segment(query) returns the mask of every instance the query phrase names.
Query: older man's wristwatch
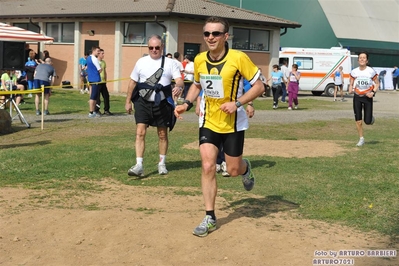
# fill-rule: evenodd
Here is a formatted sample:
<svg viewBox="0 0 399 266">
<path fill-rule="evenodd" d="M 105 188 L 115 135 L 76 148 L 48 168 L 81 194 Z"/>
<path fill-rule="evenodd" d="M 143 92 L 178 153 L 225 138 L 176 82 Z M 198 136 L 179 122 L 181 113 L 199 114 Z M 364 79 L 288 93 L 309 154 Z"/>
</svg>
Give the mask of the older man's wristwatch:
<svg viewBox="0 0 399 266">
<path fill-rule="evenodd" d="M 237 101 L 236 100 L 235 104 L 237 108 L 241 107 L 242 106 L 241 102 Z"/>
</svg>

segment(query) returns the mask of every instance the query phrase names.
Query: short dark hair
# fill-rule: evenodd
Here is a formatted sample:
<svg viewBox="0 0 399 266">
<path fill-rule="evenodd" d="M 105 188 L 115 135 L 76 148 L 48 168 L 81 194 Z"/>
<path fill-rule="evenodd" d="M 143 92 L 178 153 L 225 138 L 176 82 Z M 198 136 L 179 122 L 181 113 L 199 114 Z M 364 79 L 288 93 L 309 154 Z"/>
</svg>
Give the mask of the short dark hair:
<svg viewBox="0 0 399 266">
<path fill-rule="evenodd" d="M 212 23 L 221 23 L 224 27 L 224 33 L 229 32 L 229 25 L 228 21 L 224 18 L 215 16 L 211 16 L 206 19 L 205 24 Z"/>
<path fill-rule="evenodd" d="M 185 58 L 189 60 L 189 61 L 193 61 L 194 59 L 192 55 L 185 55 Z"/>
<path fill-rule="evenodd" d="M 180 53 L 179 52 L 175 52 L 173 56 L 174 56 L 175 59 L 179 59 L 180 55 Z"/>
<path fill-rule="evenodd" d="M 358 56 L 360 56 L 360 54 L 365 54 L 366 56 L 366 58 L 368 61 L 369 55 L 367 52 L 363 51 L 362 51 L 358 53 Z"/>
<path fill-rule="evenodd" d="M 93 52 L 97 49 L 101 49 L 100 48 L 99 46 L 93 46 L 91 50 L 91 52 Z"/>
</svg>

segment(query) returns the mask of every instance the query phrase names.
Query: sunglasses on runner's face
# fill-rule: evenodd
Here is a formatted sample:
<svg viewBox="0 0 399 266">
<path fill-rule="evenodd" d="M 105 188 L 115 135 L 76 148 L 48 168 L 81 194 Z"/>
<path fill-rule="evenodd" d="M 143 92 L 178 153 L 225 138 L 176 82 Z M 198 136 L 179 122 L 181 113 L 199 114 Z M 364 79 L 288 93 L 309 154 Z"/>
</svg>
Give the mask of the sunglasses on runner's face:
<svg viewBox="0 0 399 266">
<path fill-rule="evenodd" d="M 156 47 L 149 46 L 149 48 L 148 46 L 149 50 L 154 50 L 152 49 L 159 50 L 160 50 L 161 47 L 159 46 L 154 46 Z"/>
<path fill-rule="evenodd" d="M 212 34 L 213 37 L 218 37 L 223 35 L 225 33 L 223 32 L 218 31 L 210 32 L 206 31 L 202 33 L 204 34 L 203 35 L 206 37 L 208 37 Z"/>
</svg>

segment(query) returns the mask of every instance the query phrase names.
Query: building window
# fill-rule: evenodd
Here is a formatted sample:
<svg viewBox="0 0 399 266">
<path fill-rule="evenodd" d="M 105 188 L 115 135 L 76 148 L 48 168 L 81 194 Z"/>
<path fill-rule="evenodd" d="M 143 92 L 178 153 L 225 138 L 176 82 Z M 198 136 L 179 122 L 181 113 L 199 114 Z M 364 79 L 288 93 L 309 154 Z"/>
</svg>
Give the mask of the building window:
<svg viewBox="0 0 399 266">
<path fill-rule="evenodd" d="M 239 28 L 233 28 L 233 47 L 231 48 L 242 50 L 250 50 L 265 51 L 269 51 L 269 46 L 270 32 L 265 30 L 258 30 Z"/>
<path fill-rule="evenodd" d="M 146 44 L 147 42 L 147 38 L 152 35 L 156 34 L 160 36 L 162 36 L 163 32 L 163 28 L 157 24 L 156 23 L 144 22 L 128 22 L 124 23 L 124 43 L 127 44 Z"/>
<path fill-rule="evenodd" d="M 313 58 L 309 57 L 294 57 L 293 60 L 293 64 L 297 64 L 298 66 L 298 70 L 312 70 L 313 68 Z"/>
<path fill-rule="evenodd" d="M 39 29 L 41 28 L 37 26 L 30 23 L 14 23 L 13 26 L 14 26 L 25 29 L 26 30 L 32 31 L 33 32 L 40 33 Z"/>
<path fill-rule="evenodd" d="M 74 23 L 46 23 L 46 35 L 54 38 L 54 42 L 65 43 L 74 43 Z"/>
</svg>

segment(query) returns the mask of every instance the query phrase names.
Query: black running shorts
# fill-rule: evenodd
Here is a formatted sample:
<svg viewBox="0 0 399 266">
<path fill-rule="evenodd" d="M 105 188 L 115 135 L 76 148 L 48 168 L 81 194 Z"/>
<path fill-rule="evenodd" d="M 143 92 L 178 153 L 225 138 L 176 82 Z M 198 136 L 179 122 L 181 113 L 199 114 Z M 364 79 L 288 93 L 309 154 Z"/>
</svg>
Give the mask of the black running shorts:
<svg viewBox="0 0 399 266">
<path fill-rule="evenodd" d="M 171 119 L 172 111 L 172 106 L 168 103 L 166 99 L 162 100 L 158 106 L 155 106 L 154 102 L 150 102 L 145 100 L 141 97 L 134 103 L 135 114 L 134 112 L 136 124 L 141 123 L 152 126 L 157 127 L 169 127 Z"/>
<path fill-rule="evenodd" d="M 217 133 L 207 128 L 200 128 L 199 133 L 199 141 L 200 145 L 204 143 L 210 143 L 218 147 L 223 146 L 224 153 L 232 157 L 237 157 L 243 154 L 245 131 L 241 131 L 232 133 Z"/>
</svg>

